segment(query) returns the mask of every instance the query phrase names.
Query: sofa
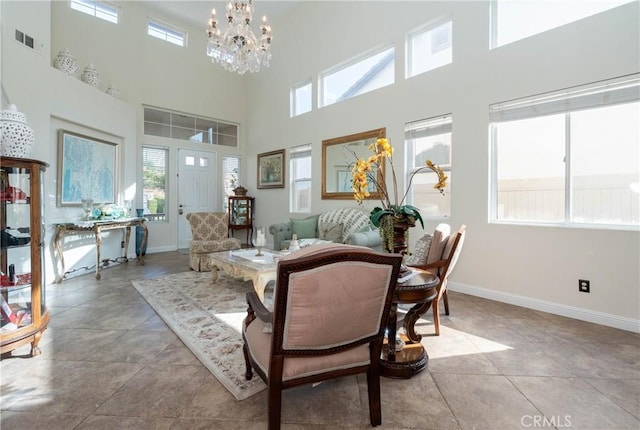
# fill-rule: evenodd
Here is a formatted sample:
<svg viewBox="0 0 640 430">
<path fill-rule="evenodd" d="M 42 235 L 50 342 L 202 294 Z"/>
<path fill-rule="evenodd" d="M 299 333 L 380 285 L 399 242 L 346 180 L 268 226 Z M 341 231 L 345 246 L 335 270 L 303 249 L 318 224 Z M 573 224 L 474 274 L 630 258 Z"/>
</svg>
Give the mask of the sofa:
<svg viewBox="0 0 640 430">
<path fill-rule="evenodd" d="M 369 213 L 357 208 L 341 208 L 299 219 L 291 218 L 290 221 L 269 225 L 269 233 L 273 235 L 274 249 L 279 250 L 288 249 L 292 238 L 295 233 L 300 246 L 330 242 L 364 246 L 380 251 L 382 242 L 378 229 L 372 225 L 369 219 Z"/>
</svg>

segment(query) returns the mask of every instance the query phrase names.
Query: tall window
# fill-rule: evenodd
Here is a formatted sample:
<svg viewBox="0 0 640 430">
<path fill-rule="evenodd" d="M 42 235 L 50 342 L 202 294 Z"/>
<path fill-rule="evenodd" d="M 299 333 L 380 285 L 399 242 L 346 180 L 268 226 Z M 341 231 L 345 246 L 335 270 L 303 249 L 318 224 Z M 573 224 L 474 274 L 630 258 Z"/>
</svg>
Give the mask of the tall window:
<svg viewBox="0 0 640 430">
<path fill-rule="evenodd" d="M 490 106 L 492 142 L 492 221 L 545 224 L 636 226 L 640 224 L 640 133 L 638 122 L 640 115 L 640 74 Z"/>
<path fill-rule="evenodd" d="M 564 25 L 602 12 L 632 1 L 633 0 L 602 0 L 580 1 L 533 1 L 511 0 L 491 0 L 491 48 L 496 48 Z"/>
<path fill-rule="evenodd" d="M 142 158 L 143 164 L 142 168 L 143 176 L 143 207 L 145 216 L 150 220 L 164 220 L 166 217 L 166 200 L 168 161 L 168 149 L 155 147 L 143 146 L 142 151 Z"/>
<path fill-rule="evenodd" d="M 319 101 L 320 107 L 327 106 L 340 101 L 381 88 L 394 83 L 394 48 L 390 48 L 356 60 L 344 65 L 321 74 L 320 79 L 320 94 Z"/>
<path fill-rule="evenodd" d="M 71 9 L 117 24 L 119 20 L 119 14 L 120 8 L 113 4 L 107 2 L 87 0 L 71 0 L 70 5 Z"/>
<path fill-rule="evenodd" d="M 311 174 L 312 169 L 311 144 L 294 147 L 290 150 L 290 176 L 291 180 L 290 195 L 290 211 L 297 213 L 309 213 L 311 210 L 311 189 L 312 179 Z"/>
<path fill-rule="evenodd" d="M 291 89 L 291 117 L 293 117 L 311 111 L 312 101 L 312 84 L 310 80 L 300 85 L 296 86 Z"/>
<path fill-rule="evenodd" d="M 147 30 L 149 35 L 182 47 L 186 46 L 187 34 L 185 31 L 173 26 L 157 21 L 149 20 L 147 26 Z"/>
<path fill-rule="evenodd" d="M 446 172 L 449 179 L 444 197 L 434 186 L 438 181 L 437 174 L 429 169 L 425 169 L 414 176 L 408 201 L 420 209 L 421 215 L 429 217 L 449 217 L 451 213 L 451 180 L 452 116 L 448 114 L 443 116 L 422 120 L 405 124 L 405 142 L 407 158 L 407 181 L 415 171 L 425 166 L 427 159 L 438 165 Z"/>
<path fill-rule="evenodd" d="M 236 156 L 222 156 L 222 181 L 224 188 L 223 203 L 222 207 L 226 210 L 228 207 L 228 197 L 234 195 L 233 189 L 241 185 L 240 181 L 240 158 Z"/>
<path fill-rule="evenodd" d="M 426 26 L 412 32 L 407 35 L 406 48 L 406 77 L 408 78 L 451 63 L 452 59 L 453 44 L 452 39 L 452 20 L 447 22 Z"/>
</svg>

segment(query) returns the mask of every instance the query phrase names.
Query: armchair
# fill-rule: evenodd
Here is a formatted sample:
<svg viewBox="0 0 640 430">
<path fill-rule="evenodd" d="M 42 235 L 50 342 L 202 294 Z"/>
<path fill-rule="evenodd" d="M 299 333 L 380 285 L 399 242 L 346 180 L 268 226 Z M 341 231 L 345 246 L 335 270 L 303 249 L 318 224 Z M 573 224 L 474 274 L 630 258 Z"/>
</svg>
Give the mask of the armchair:
<svg viewBox="0 0 640 430">
<path fill-rule="evenodd" d="M 413 267 L 430 271 L 438 275 L 440 281 L 437 287 L 437 295 L 432 301 L 431 306 L 433 310 L 435 333 L 438 337 L 440 334 L 440 318 L 439 301 L 443 298 L 445 309 L 445 314 L 449 316 L 449 308 L 447 292 L 448 277 L 453 270 L 461 253 L 466 234 L 466 226 L 463 224 L 455 235 L 449 235 L 450 227 L 446 224 L 441 224 L 436 227 L 433 235 L 426 235 L 418 241 L 429 242 L 428 251 L 424 262 L 412 260 L 407 261 L 407 265 Z M 415 248 L 419 248 L 418 243 Z"/>
<path fill-rule="evenodd" d="M 268 385 L 268 429 L 280 429 L 282 391 L 292 387 L 365 372 L 367 376 L 370 421 L 372 426 L 381 425 L 380 374 L 380 357 L 391 304 L 402 259 L 400 255 L 377 252 L 368 248 L 348 245 L 326 244 L 306 248 L 282 258 L 278 264 L 273 313 L 268 311 L 253 291 L 246 295 L 249 307 L 243 330 L 246 377 L 250 380 L 253 376 L 253 369 Z"/>
<path fill-rule="evenodd" d="M 187 214 L 186 217 L 191 227 L 192 237 L 189 248 L 190 252 L 190 268 L 195 271 L 211 271 L 211 263 L 208 257 L 210 253 L 221 251 L 238 249 L 242 246 L 239 239 L 228 237 L 228 214 L 223 212 L 193 212 Z"/>
</svg>

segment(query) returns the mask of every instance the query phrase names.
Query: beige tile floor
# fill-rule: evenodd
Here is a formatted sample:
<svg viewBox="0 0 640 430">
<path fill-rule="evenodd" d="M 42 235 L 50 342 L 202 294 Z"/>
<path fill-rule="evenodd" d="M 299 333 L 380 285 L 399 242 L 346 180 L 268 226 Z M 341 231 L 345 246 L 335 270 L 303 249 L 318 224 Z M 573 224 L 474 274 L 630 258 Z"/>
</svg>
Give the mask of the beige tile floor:
<svg viewBox="0 0 640 430">
<path fill-rule="evenodd" d="M 47 302 L 54 316 L 41 341 L 42 355 L 27 359 L 28 346 L 14 351 L 13 357 L 1 361 L 0 423 L 2 430 L 17 429 L 266 429 L 266 391 L 238 403 L 181 342 L 129 284 L 131 280 L 188 270 L 188 256 L 180 251 L 148 255 L 145 267 L 133 262 L 108 267 L 99 282 L 90 273 L 48 287 Z M 382 379 L 383 429 L 514 429 L 518 428 L 597 429 L 640 429 L 640 335 L 451 292 L 451 317 L 443 316 L 441 337 L 430 336 L 433 332 L 431 321 L 419 321 L 418 329 L 430 356 L 429 369 L 408 380 Z M 302 387 L 284 393 L 283 429 L 369 429 L 365 380 L 353 377 L 312 387 Z"/>
</svg>

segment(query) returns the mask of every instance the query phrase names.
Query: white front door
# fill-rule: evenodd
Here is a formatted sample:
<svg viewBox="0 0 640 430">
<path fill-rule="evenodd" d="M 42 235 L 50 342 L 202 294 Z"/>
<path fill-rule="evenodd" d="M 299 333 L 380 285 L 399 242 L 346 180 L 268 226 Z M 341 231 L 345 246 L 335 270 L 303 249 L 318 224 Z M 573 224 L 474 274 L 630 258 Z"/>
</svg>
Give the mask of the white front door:
<svg viewBox="0 0 640 430">
<path fill-rule="evenodd" d="M 192 236 L 191 230 L 185 215 L 191 212 L 209 212 L 218 210 L 216 196 L 216 154 L 209 152 L 178 149 L 179 162 L 178 163 L 178 249 L 188 248 Z"/>
</svg>

